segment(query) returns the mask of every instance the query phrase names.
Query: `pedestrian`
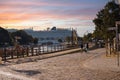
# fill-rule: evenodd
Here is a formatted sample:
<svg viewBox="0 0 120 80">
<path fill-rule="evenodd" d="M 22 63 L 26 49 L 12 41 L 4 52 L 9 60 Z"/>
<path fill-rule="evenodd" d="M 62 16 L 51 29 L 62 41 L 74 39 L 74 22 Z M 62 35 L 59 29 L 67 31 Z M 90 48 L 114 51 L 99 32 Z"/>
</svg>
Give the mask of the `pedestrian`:
<svg viewBox="0 0 120 80">
<path fill-rule="evenodd" d="M 80 48 L 81 46 L 81 50 L 83 53 L 83 43 L 81 43 Z"/>
<path fill-rule="evenodd" d="M 88 51 L 89 48 L 89 44 L 87 42 L 86 47 Z"/>
<path fill-rule="evenodd" d="M 85 50 L 84 48 L 85 52 L 87 52 L 89 47 L 88 43 L 85 43 Z"/>
</svg>

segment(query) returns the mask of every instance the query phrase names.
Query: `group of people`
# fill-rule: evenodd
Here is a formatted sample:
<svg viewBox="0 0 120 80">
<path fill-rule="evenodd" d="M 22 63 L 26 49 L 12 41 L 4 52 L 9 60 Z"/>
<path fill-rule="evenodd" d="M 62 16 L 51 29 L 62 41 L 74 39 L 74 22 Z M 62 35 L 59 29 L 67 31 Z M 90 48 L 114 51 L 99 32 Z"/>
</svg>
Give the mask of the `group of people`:
<svg viewBox="0 0 120 80">
<path fill-rule="evenodd" d="M 87 43 L 83 44 L 83 42 L 80 46 L 82 53 L 83 51 L 87 52 L 89 48 L 89 44 Z"/>
</svg>

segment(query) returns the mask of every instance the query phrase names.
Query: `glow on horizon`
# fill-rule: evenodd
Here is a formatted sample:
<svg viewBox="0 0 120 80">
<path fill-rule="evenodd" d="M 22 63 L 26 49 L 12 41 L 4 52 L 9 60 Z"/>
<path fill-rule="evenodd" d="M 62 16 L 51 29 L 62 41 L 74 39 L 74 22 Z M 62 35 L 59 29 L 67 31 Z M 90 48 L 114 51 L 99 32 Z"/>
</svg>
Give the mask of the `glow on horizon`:
<svg viewBox="0 0 120 80">
<path fill-rule="evenodd" d="M 77 29 L 79 35 L 82 36 L 87 31 L 92 32 L 94 29 L 94 25 L 92 21 L 95 17 L 97 12 L 102 8 L 104 7 L 104 5 L 110 0 L 90 0 L 92 1 L 86 0 L 50 0 L 23 0 L 25 1 L 19 0 L 0 0 L 0 26 L 4 27 L 5 28 L 9 28 L 24 29 L 34 27 L 34 29 L 39 30 L 43 30 L 49 27 L 50 28 L 54 26 L 55 26 L 59 28 L 73 28 Z"/>
</svg>

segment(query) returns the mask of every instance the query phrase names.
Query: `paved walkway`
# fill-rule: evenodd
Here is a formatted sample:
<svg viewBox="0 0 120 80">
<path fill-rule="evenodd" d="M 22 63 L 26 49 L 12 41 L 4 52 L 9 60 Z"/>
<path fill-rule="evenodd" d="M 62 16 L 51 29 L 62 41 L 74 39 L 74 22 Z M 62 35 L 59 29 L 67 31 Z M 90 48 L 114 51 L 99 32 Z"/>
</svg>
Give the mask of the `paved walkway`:
<svg viewBox="0 0 120 80">
<path fill-rule="evenodd" d="M 88 54 L 93 54 L 93 55 L 87 59 L 83 61 L 83 65 L 88 68 L 93 69 L 108 70 L 115 71 L 119 71 L 120 70 L 120 66 L 116 65 L 118 64 L 117 57 L 117 56 L 106 57 L 105 53 L 105 49 L 104 48 L 93 50 L 86 52 L 82 52 Z M 73 49 L 59 52 L 48 54 L 36 56 L 29 57 L 16 59 L 8 60 L 12 62 L 12 64 L 15 63 L 16 64 L 17 63 L 32 62 L 39 60 L 44 59 L 55 57 L 67 54 L 69 54 L 80 51 L 80 48 L 75 48 L 77 49 Z M 96 53 L 94 54 L 92 53 Z M 9 65 L 9 62 L 8 63 Z"/>
<path fill-rule="evenodd" d="M 17 74 L 13 74 L 9 72 L 0 71 L 0 75 L 8 76 L 6 78 L 4 78 L 2 80 L 7 80 L 10 79 L 10 80 L 16 80 L 17 79 L 17 80 L 35 80 L 31 78 L 28 78 L 24 76 L 18 75 Z M 1 77 L 0 77 L 0 80 L 1 80 Z M 9 77 L 9 78 L 8 78 Z"/>
<path fill-rule="evenodd" d="M 120 71 L 120 66 L 118 66 L 117 56 L 111 56 L 107 57 L 105 54 L 105 49 L 103 49 L 99 52 L 95 52 L 97 51 L 95 49 L 94 52 L 99 53 L 93 56 L 92 57 L 91 59 L 87 59 L 84 64 L 85 67 L 92 69 L 105 70 L 116 71 Z"/>
<path fill-rule="evenodd" d="M 105 49 L 104 48 L 93 50 L 86 52 L 88 53 L 84 52 L 83 53 L 79 52 L 74 53 L 76 54 L 71 54 L 70 55 L 71 51 L 75 51 L 80 49 L 76 49 L 63 52 L 55 53 L 56 54 L 60 54 L 60 55 L 66 52 L 68 55 L 58 56 L 50 58 L 39 60 L 28 63 L 17 64 L 0 67 L 0 80 L 26 80 L 30 78 L 30 80 L 120 80 L 120 66 L 119 68 L 116 64 L 116 57 L 106 57 L 105 54 Z"/>
</svg>

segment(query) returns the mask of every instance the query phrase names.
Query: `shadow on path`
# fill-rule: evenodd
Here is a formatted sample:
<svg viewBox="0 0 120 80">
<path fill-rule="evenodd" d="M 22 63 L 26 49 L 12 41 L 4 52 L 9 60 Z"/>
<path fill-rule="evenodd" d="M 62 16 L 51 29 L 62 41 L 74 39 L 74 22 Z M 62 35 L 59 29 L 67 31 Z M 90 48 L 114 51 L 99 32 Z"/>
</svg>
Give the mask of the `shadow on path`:
<svg viewBox="0 0 120 80">
<path fill-rule="evenodd" d="M 37 74 L 41 74 L 41 72 L 37 70 L 13 70 L 20 73 L 23 73 L 29 76 L 33 76 Z"/>
</svg>

